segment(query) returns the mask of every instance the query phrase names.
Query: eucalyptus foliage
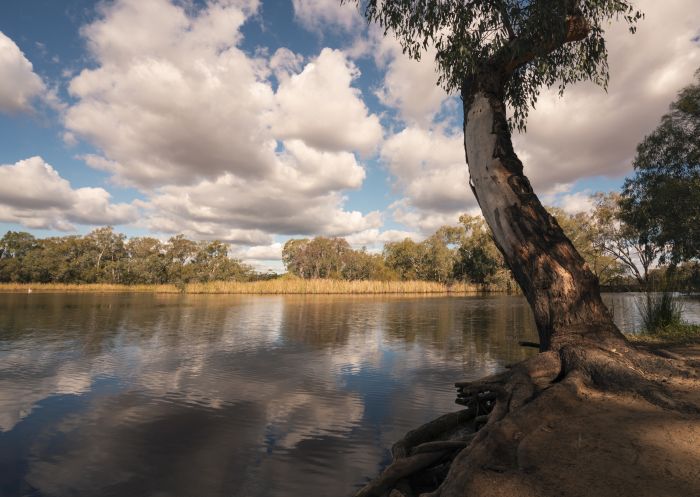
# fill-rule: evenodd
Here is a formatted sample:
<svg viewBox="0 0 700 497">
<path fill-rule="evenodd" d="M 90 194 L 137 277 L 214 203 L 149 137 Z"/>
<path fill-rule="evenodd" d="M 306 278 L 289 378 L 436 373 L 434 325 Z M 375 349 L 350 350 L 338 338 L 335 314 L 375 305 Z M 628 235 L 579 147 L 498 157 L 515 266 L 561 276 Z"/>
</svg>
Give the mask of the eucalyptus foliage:
<svg viewBox="0 0 700 497">
<path fill-rule="evenodd" d="M 523 131 L 529 108 L 534 106 L 542 87 L 558 86 L 561 94 L 568 84 L 588 79 L 606 88 L 608 79 L 607 51 L 604 36 L 604 27 L 610 19 L 623 18 L 634 33 L 636 22 L 644 16 L 627 0 L 340 0 L 344 3 L 356 3 L 369 22 L 375 22 L 384 29 L 385 35 L 391 33 L 397 37 L 405 53 L 417 60 L 431 47 L 435 47 L 438 82 L 447 92 L 463 92 L 469 81 L 484 74 L 500 78 L 504 98 L 514 112 L 510 124 Z"/>
<path fill-rule="evenodd" d="M 695 82 L 682 90 L 670 108 L 670 112 L 663 117 L 658 127 L 639 144 L 634 162 L 635 174 L 625 182 L 622 195 L 622 217 L 627 223 L 640 231 L 649 233 L 651 240 L 659 246 L 668 248 L 664 258 L 673 263 L 693 259 L 700 259 L 700 71 L 697 71 Z"/>
</svg>

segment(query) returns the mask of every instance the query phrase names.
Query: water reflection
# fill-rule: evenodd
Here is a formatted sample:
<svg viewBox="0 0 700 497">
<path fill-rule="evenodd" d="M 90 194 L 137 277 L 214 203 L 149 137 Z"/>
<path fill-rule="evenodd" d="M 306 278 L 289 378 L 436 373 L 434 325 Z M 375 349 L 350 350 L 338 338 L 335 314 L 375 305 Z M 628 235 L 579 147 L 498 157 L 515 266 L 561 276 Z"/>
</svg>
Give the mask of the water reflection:
<svg viewBox="0 0 700 497">
<path fill-rule="evenodd" d="M 153 295 L 32 295 L 0 295 L 0 495 L 183 495 L 272 496 L 349 495 L 388 458 L 385 449 L 405 431 L 441 413 L 454 409 L 453 380 L 484 375 L 533 353 L 516 342 L 536 339 L 531 314 L 521 297 L 209 296 Z M 615 296 L 615 318 L 635 321 L 625 298 Z"/>
</svg>

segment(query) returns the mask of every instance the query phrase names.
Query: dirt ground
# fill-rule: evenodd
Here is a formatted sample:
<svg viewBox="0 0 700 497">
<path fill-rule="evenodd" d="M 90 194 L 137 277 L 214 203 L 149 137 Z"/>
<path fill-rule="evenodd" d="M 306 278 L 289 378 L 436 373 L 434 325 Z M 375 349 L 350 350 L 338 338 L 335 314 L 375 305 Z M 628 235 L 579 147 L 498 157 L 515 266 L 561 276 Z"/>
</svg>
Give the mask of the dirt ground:
<svg viewBox="0 0 700 497">
<path fill-rule="evenodd" d="M 559 394 L 552 408 L 557 414 L 542 412 L 535 426 L 530 426 L 517 448 L 517 470 L 501 472 L 486 469 L 473 476 L 471 495 L 502 497 L 700 497 L 700 416 L 660 408 L 637 396 L 582 389 L 566 397 Z M 694 404 L 700 410 L 700 380 L 669 378 L 666 383 L 676 400 Z M 670 352 L 700 361 L 700 344 L 666 347 Z M 528 416 L 526 408 L 520 415 Z"/>
</svg>

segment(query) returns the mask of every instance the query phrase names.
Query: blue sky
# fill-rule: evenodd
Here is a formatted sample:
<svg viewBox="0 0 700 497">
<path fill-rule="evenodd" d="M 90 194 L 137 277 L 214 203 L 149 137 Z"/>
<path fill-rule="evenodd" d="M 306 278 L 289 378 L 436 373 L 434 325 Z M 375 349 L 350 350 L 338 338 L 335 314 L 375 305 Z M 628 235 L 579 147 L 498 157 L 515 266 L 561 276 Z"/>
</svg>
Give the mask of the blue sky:
<svg viewBox="0 0 700 497">
<path fill-rule="evenodd" d="M 222 239 L 231 244 L 232 253 L 260 266 L 279 268 L 280 246 L 290 237 L 322 235 L 347 237 L 353 245 L 379 248 L 385 242 L 409 236 L 419 239 L 443 224 L 454 224 L 461 212 L 477 212 L 476 203 L 468 188 L 461 133 L 461 110 L 457 101 L 437 87 L 430 53 L 420 62 L 407 60 L 394 40 L 367 26 L 352 6 L 340 6 L 337 0 L 117 0 L 102 2 L 83 0 L 6 0 L 0 8 L 0 230 L 26 230 L 38 236 L 83 233 L 107 223 L 130 236 L 149 234 L 164 238 L 180 232 L 197 239 Z M 515 136 L 515 144 L 535 188 L 546 202 L 572 211 L 589 209 L 588 194 L 617 189 L 630 171 L 635 145 L 655 126 L 678 90 L 689 82 L 700 63 L 700 7 L 695 0 L 680 0 L 667 4 L 646 0 L 638 2 L 647 15 L 634 37 L 621 24 L 608 28 L 611 82 L 607 93 L 588 83 L 569 89 L 563 99 L 545 89 L 529 121 L 527 134 Z"/>
</svg>

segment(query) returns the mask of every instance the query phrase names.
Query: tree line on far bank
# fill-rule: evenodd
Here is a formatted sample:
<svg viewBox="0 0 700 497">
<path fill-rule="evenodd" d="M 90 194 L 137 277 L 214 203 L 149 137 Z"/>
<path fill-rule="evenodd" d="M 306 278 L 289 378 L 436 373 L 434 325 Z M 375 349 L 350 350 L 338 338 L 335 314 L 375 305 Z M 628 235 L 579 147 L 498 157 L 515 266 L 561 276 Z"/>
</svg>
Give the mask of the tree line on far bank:
<svg viewBox="0 0 700 497">
<path fill-rule="evenodd" d="M 166 243 L 151 237 L 128 238 L 109 227 L 101 227 L 84 236 L 37 238 L 28 233 L 9 231 L 0 240 L 0 282 L 147 284 L 178 284 L 215 281 L 251 281 L 279 276 L 256 272 L 251 266 L 229 256 L 227 245 L 220 241 L 192 241 L 181 235 L 171 237 Z M 349 280 L 407 281 L 420 280 L 450 284 L 458 282 L 470 283 L 508 291 L 516 289 L 516 285 L 482 217 L 466 215 L 460 216 L 458 225 L 441 227 L 420 243 L 410 239 L 386 243 L 381 252 L 353 249 L 344 238 L 289 239 L 284 246 L 281 257 L 289 275 L 306 279 L 322 278 Z M 629 202 L 616 193 L 594 195 L 592 212 L 571 214 L 557 208 L 549 209 L 604 287 L 643 289 L 666 287 L 671 273 L 674 287 L 681 289 L 700 289 L 700 267 L 697 250 L 692 257 L 677 257 L 668 242 L 659 243 L 629 212 Z M 689 251 L 685 238 L 684 253 Z"/>
<path fill-rule="evenodd" d="M 228 246 L 220 241 L 196 242 L 179 235 L 171 238 L 165 243 L 153 237 L 135 237 L 128 240 L 124 234 L 116 233 L 112 227 L 101 227 L 84 236 L 68 236 L 39 239 L 26 232 L 7 232 L 0 240 L 0 282 L 150 284 L 182 283 L 218 281 L 245 281 L 261 277 L 250 266 L 228 256 Z"/>
<path fill-rule="evenodd" d="M 508 290 L 515 288 L 515 283 L 482 217 L 465 215 L 459 218 L 459 226 L 442 226 L 433 234 L 420 243 L 408 238 L 401 241 L 386 243 L 381 253 L 371 253 L 364 249 L 354 250 L 344 238 L 316 237 L 312 239 L 290 239 L 283 248 L 283 261 L 288 272 L 300 278 L 330 278 L 350 280 L 421 280 L 445 283 L 468 282 Z M 610 287 L 643 289 L 666 286 L 669 274 L 673 273 L 674 286 L 681 288 L 700 288 L 700 265 L 692 262 L 667 264 L 655 267 L 656 262 L 671 262 L 667 244 L 657 246 L 652 238 L 624 219 L 624 198 L 615 193 L 593 195 L 593 212 L 570 214 L 556 207 L 549 210 L 604 286 Z"/>
</svg>

